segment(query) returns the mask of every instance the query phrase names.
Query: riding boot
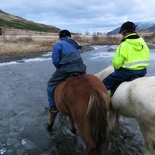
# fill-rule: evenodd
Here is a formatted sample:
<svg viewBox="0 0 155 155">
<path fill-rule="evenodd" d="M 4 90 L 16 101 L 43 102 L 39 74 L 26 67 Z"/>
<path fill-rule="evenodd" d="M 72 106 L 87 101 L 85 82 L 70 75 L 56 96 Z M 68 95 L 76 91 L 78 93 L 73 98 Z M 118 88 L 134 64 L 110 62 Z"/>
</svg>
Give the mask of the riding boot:
<svg viewBox="0 0 155 155">
<path fill-rule="evenodd" d="M 48 106 L 44 108 L 46 109 L 45 110 L 49 112 L 58 113 L 59 112 L 55 106 L 52 107 Z"/>
<path fill-rule="evenodd" d="M 49 109 L 48 109 L 50 113 L 58 113 L 59 112 L 56 107 L 57 106 L 52 106 L 54 107 L 49 107 Z"/>
<path fill-rule="evenodd" d="M 50 87 L 50 85 L 48 85 L 47 88 L 47 93 L 48 97 L 49 107 L 45 107 L 45 110 L 48 110 L 49 112 L 58 113 L 58 111 L 55 105 L 54 98 L 54 90 L 55 88 L 54 87 Z"/>
<path fill-rule="evenodd" d="M 56 109 L 56 110 L 55 109 L 53 109 L 51 107 L 49 108 L 49 112 L 50 112 L 50 117 L 47 123 L 47 130 L 50 131 L 52 130 L 52 127 L 54 123 L 54 121 L 56 117 L 57 116 L 58 110 Z M 55 110 L 55 111 L 54 111 Z M 57 110 L 57 111 L 56 111 Z"/>
</svg>

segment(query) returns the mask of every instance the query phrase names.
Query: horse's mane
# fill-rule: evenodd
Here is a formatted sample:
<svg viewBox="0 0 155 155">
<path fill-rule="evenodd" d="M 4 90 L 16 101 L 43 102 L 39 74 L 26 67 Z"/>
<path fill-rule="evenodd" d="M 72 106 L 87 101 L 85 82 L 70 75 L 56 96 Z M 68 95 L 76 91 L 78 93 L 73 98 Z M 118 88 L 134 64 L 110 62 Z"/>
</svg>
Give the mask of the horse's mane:
<svg viewBox="0 0 155 155">
<path fill-rule="evenodd" d="M 101 80 L 105 79 L 110 73 L 114 72 L 114 69 L 112 65 L 109 66 L 105 69 L 95 74 L 95 76 L 96 76 Z"/>
</svg>

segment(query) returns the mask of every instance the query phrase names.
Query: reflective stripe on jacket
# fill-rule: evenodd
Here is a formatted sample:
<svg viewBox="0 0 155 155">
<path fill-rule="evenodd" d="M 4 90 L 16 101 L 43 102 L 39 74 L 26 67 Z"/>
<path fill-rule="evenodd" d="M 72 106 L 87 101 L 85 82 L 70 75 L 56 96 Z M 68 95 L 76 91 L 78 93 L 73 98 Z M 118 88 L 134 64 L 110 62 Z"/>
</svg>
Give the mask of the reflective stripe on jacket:
<svg viewBox="0 0 155 155">
<path fill-rule="evenodd" d="M 139 37 L 136 33 L 132 33 L 132 34 L 126 36 L 125 38 L 120 44 L 117 49 L 112 61 L 112 63 L 115 69 L 119 69 L 121 67 L 126 69 L 135 70 L 140 70 L 145 68 L 149 65 L 150 57 L 150 52 L 148 47 L 144 41 L 143 38 Z"/>
</svg>

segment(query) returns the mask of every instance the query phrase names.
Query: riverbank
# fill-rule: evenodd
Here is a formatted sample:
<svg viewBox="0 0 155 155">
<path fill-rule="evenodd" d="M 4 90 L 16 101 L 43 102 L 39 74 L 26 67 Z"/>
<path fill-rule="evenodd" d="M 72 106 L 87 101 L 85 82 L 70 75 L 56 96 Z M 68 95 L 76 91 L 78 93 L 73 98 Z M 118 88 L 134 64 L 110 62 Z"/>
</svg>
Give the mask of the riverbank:
<svg viewBox="0 0 155 155">
<path fill-rule="evenodd" d="M 46 36 L 26 35 L 18 35 L 16 36 L 6 35 L 1 37 L 0 38 L 0 62 L 13 61 L 19 59 L 26 58 L 30 58 L 38 56 L 52 50 L 52 48 L 54 44 L 58 39 L 58 37 L 53 35 L 53 36 Z"/>
<path fill-rule="evenodd" d="M 1 36 L 0 37 L 0 63 L 3 62 L 17 60 L 15 59 L 29 58 L 33 57 L 38 56 L 52 50 L 53 46 L 55 43 L 55 42 L 59 40 L 59 34 L 57 33 L 47 33 L 43 32 L 27 31 L 21 30 L 23 31 L 15 30 L 8 30 L 10 29 L 4 31 L 6 32 Z M 87 46 L 87 48 L 90 48 L 86 45 L 100 45 L 115 44 L 120 40 L 120 36 L 114 36 L 116 37 L 111 36 L 108 40 L 109 36 L 103 35 L 92 35 L 94 36 L 89 35 L 75 34 L 77 35 L 72 35 L 72 38 L 79 42 L 82 46 Z"/>
<path fill-rule="evenodd" d="M 28 52 L 24 53 L 23 51 L 23 53 L 21 52 L 5 54 L 0 54 L 0 63 L 7 62 L 15 61 L 17 60 L 21 60 L 26 58 L 27 59 L 38 57 L 40 57 L 44 54 L 46 54 L 46 53 L 51 51 L 52 53 L 52 47 L 50 50 L 40 51 Z M 81 50 L 81 53 L 93 50 L 94 48 L 91 46 L 83 46 Z"/>
<path fill-rule="evenodd" d="M 18 60 L 20 60 L 24 58 L 31 58 L 39 56 L 52 50 L 55 43 L 55 42 L 59 40 L 58 35 L 59 34 L 53 33 L 40 33 L 40 34 L 36 32 L 20 32 L 22 33 L 11 31 L 2 36 L 0 36 L 0 63 L 4 62 L 8 62 Z M 93 49 L 91 45 L 118 45 L 121 39 L 120 35 L 109 36 L 105 35 L 95 35 L 91 36 L 87 35 L 73 35 L 72 38 L 78 41 L 83 47 L 81 51 L 82 52 L 89 51 Z M 148 44 L 149 48 L 151 49 L 155 49 L 155 44 L 149 43 Z M 116 50 L 114 49 L 109 49 L 109 52 Z"/>
<path fill-rule="evenodd" d="M 17 60 L 21 60 L 25 58 L 27 59 L 32 58 L 39 57 L 44 54 L 48 52 L 49 51 L 39 51 L 41 52 L 36 51 L 38 52 L 24 53 L 19 53 L 13 54 L 15 53 L 11 54 L 13 53 L 9 54 L 6 54 L 0 55 L 0 63 L 7 62 L 16 61 Z"/>
</svg>

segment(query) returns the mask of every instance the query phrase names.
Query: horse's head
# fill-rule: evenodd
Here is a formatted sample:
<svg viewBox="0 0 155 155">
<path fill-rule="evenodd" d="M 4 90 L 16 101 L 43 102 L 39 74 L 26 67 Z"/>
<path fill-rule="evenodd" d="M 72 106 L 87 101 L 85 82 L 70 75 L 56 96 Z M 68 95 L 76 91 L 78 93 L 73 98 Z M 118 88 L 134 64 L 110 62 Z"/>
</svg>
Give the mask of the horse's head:
<svg viewBox="0 0 155 155">
<path fill-rule="evenodd" d="M 105 79 L 110 73 L 114 72 L 114 69 L 112 65 L 109 66 L 105 69 L 95 74 L 95 76 L 97 76 L 100 80 L 104 81 L 102 80 Z"/>
</svg>

